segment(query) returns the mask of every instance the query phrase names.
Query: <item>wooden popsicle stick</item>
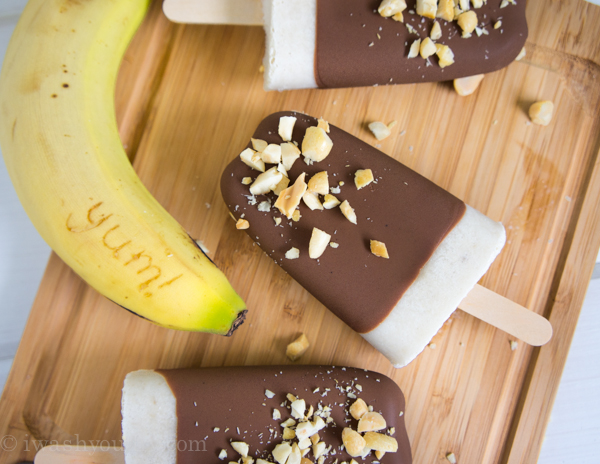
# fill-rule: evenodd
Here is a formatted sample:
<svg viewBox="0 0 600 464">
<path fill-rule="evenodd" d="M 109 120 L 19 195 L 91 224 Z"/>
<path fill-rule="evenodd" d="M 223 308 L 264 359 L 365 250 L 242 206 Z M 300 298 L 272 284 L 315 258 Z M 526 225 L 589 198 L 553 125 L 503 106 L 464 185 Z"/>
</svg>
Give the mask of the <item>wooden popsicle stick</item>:
<svg viewBox="0 0 600 464">
<path fill-rule="evenodd" d="M 125 464 L 124 453 L 123 448 L 100 446 L 82 446 L 60 445 L 51 445 L 41 449 L 36 455 L 34 459 L 34 464 L 65 464 L 69 463 L 86 464 Z"/>
<path fill-rule="evenodd" d="M 171 21 L 179 23 L 204 24 L 220 24 L 243 25 L 259 26 L 263 24 L 263 14 L 261 0 L 165 0 L 163 4 L 163 10 L 165 14 Z"/>
<path fill-rule="evenodd" d="M 462 301 L 459 306 L 460 309 L 489 324 L 500 329 L 533 346 L 541 346 L 548 342 L 552 336 L 553 329 L 549 321 L 536 313 L 520 305 L 477 284 Z"/>
</svg>

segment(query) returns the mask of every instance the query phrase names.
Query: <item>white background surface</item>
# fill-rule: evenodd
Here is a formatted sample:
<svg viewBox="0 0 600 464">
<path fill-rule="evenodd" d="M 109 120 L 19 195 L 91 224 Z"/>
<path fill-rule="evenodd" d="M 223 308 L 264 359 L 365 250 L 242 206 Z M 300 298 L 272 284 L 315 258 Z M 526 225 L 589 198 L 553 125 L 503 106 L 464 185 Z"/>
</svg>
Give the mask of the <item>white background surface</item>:
<svg viewBox="0 0 600 464">
<path fill-rule="evenodd" d="M 541 464 L 560 464 L 564 463 L 595 464 L 600 463 L 600 403 L 597 399 L 600 388 L 600 257 L 599 253 L 595 272 L 589 288 L 552 414 L 539 462 Z M 49 256 L 50 251 L 31 224 L 21 206 L 9 180 L 4 163 L 0 161 L 0 389 L 3 388 L 32 304 Z M 0 61 L 2 61 L 10 36 L 26 0 L 0 0 Z"/>
</svg>

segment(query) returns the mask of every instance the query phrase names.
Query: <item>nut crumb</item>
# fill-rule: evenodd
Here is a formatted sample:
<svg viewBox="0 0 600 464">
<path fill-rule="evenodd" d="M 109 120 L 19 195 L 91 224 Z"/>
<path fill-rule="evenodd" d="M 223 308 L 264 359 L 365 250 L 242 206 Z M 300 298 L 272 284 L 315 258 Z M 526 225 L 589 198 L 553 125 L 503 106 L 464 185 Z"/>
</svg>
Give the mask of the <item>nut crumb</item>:
<svg viewBox="0 0 600 464">
<path fill-rule="evenodd" d="M 236 227 L 239 231 L 240 230 L 248 229 L 250 225 L 249 224 L 248 220 L 239 218 L 236 223 Z"/>
<path fill-rule="evenodd" d="M 295 361 L 301 357 L 308 349 L 310 345 L 308 339 L 303 332 L 296 340 L 287 345 L 286 351 L 286 355 L 290 360 Z"/>
<path fill-rule="evenodd" d="M 294 247 L 292 247 L 285 253 L 285 258 L 291 260 L 300 258 L 299 257 L 299 249 Z"/>
<path fill-rule="evenodd" d="M 550 123 L 553 115 L 554 106 L 552 101 L 539 101 L 532 104 L 529 109 L 529 114 L 531 121 L 535 124 L 546 126 Z"/>
<path fill-rule="evenodd" d="M 371 123 L 367 125 L 377 140 L 382 140 L 388 137 L 391 133 L 390 127 L 382 122 L 376 121 Z"/>
<path fill-rule="evenodd" d="M 241 183 L 244 185 L 248 185 L 252 183 L 252 178 L 250 177 L 244 177 Z"/>
<path fill-rule="evenodd" d="M 389 256 L 385 243 L 375 240 L 370 240 L 370 245 L 371 253 L 375 255 L 376 256 L 384 258 L 389 259 Z"/>
<path fill-rule="evenodd" d="M 452 464 L 456 464 L 457 462 L 456 458 L 454 454 L 455 453 L 449 452 L 451 453 L 446 454 L 446 459 Z"/>
<path fill-rule="evenodd" d="M 472 94 L 478 87 L 484 78 L 484 74 L 480 74 L 478 75 L 470 76 L 462 78 L 454 79 L 454 88 L 458 95 L 463 96 L 467 96 Z"/>
<path fill-rule="evenodd" d="M 360 169 L 355 172 L 355 184 L 358 190 L 359 190 L 368 185 L 375 180 L 371 169 Z"/>
<path fill-rule="evenodd" d="M 518 343 L 519 342 L 512 340 L 509 341 L 511 351 L 515 351 L 518 347 Z"/>
</svg>

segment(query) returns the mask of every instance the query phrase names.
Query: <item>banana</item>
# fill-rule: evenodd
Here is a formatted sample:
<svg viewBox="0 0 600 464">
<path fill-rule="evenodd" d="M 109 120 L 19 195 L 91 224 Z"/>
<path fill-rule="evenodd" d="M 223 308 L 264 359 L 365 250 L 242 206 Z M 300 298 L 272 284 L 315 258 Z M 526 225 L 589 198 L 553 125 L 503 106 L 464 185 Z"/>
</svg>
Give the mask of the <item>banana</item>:
<svg viewBox="0 0 600 464">
<path fill-rule="evenodd" d="M 155 323 L 170 328 L 228 335 L 245 319 L 245 304 L 232 288 L 223 273 L 205 256 L 186 232 L 160 205 L 141 183 L 125 154 L 118 134 L 114 104 L 114 92 L 119 65 L 129 42 L 147 12 L 151 0 L 29 0 L 11 39 L 0 76 L 0 143 L 8 171 L 21 202 L 38 231 L 57 254 L 92 287 L 118 304 Z"/>
</svg>

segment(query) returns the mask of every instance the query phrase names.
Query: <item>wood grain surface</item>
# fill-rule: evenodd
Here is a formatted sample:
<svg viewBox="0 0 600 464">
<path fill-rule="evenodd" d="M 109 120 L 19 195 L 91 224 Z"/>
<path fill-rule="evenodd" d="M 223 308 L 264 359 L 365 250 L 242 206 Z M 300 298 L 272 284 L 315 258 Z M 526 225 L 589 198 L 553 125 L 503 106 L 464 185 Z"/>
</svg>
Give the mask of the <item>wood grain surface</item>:
<svg viewBox="0 0 600 464">
<path fill-rule="evenodd" d="M 475 95 L 459 98 L 448 83 L 369 88 L 264 93 L 259 69 L 264 47 L 263 29 L 254 27 L 174 25 L 165 20 L 157 1 L 130 47 L 122 67 L 115 96 L 122 140 L 143 182 L 194 238 L 200 238 L 249 306 L 248 320 L 231 338 L 169 330 L 152 325 L 109 302 L 87 286 L 54 255 L 50 259 L 0 403 L 0 437 L 14 436 L 14 449 L 0 449 L 0 464 L 32 459 L 36 449 L 48 443 L 103 441 L 120 445 L 120 391 L 125 374 L 134 369 L 287 363 L 284 346 L 303 331 L 313 344 L 299 363 L 348 365 L 373 369 L 393 378 L 407 396 L 406 421 L 416 463 L 444 463 L 447 452 L 453 452 L 461 463 L 535 463 L 600 242 L 600 43 L 600 9 L 583 1 L 528 1 L 527 10 L 530 31 L 525 59 L 486 77 Z M 387 360 L 307 293 L 259 250 L 243 232 L 236 230 L 218 193 L 219 175 L 227 163 L 238 155 L 262 117 L 279 110 L 297 110 L 321 117 L 376 146 L 507 226 L 508 244 L 480 284 L 549 318 L 555 331 L 552 341 L 540 349 L 521 344 L 512 352 L 508 335 L 457 310 L 422 354 L 407 367 L 396 371 Z M 555 102 L 555 118 L 547 128 L 528 123 L 527 107 L 541 99 Z M 398 121 L 391 137 L 378 143 L 365 127 L 373 120 Z"/>
</svg>

